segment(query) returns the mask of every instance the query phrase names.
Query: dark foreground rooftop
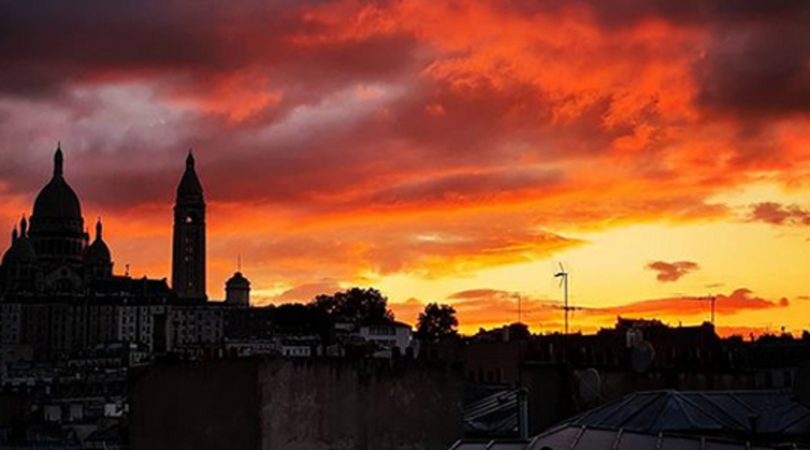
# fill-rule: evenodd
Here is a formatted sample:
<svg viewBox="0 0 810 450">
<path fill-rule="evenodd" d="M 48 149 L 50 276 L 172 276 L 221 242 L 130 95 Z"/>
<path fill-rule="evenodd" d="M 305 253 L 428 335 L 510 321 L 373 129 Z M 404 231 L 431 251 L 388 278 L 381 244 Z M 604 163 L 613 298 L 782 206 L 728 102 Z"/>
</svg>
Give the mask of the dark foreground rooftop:
<svg viewBox="0 0 810 450">
<path fill-rule="evenodd" d="M 791 391 L 708 391 L 692 392 L 662 391 L 642 392 L 631 394 L 616 402 L 590 410 L 564 423 L 571 426 L 654 433 L 662 432 L 697 433 L 730 437 L 745 438 L 754 435 L 777 436 L 810 436 L 810 408 L 798 402 Z"/>
<path fill-rule="evenodd" d="M 646 449 L 669 450 L 781 450 L 785 449 L 810 450 L 810 408 L 799 402 L 790 391 L 726 391 L 698 392 L 652 391 L 631 394 L 618 401 L 593 409 L 560 424 L 529 440 L 462 440 L 453 445 L 450 450 L 638 450 Z"/>
</svg>

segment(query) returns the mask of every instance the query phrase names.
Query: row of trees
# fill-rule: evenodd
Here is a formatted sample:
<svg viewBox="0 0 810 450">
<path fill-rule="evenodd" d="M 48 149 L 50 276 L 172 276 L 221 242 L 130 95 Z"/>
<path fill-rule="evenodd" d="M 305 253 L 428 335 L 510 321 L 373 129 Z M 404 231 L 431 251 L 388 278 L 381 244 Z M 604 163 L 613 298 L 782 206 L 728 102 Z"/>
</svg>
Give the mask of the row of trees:
<svg viewBox="0 0 810 450">
<path fill-rule="evenodd" d="M 388 306 L 388 299 L 379 290 L 372 288 L 364 289 L 356 287 L 329 295 L 323 294 L 316 296 L 307 306 L 320 314 L 318 316 L 327 316 L 333 320 L 349 320 L 358 323 L 385 323 L 395 320 L 395 316 Z M 454 338 L 458 337 L 456 311 L 452 306 L 429 303 L 419 315 L 415 336 L 419 339 L 432 342 Z"/>
</svg>

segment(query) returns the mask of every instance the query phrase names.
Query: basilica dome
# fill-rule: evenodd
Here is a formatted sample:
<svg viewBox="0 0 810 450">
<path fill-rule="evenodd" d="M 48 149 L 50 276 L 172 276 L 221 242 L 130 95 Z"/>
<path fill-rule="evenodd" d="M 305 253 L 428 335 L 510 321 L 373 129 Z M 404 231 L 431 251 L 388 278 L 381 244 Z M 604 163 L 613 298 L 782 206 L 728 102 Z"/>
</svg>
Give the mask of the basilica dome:
<svg viewBox="0 0 810 450">
<path fill-rule="evenodd" d="M 80 220 L 82 219 L 80 202 L 77 195 L 67 183 L 63 175 L 63 157 L 61 149 L 57 149 L 54 159 L 54 175 L 50 182 L 39 192 L 34 204 L 33 217 L 43 219 L 73 219 Z"/>
</svg>

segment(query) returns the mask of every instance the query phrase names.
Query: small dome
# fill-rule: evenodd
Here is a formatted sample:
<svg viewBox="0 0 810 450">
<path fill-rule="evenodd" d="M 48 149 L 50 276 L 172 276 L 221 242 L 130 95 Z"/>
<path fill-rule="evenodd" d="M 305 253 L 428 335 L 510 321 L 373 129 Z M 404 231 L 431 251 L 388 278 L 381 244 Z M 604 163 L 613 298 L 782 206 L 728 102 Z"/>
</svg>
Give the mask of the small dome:
<svg viewBox="0 0 810 450">
<path fill-rule="evenodd" d="M 37 257 L 33 246 L 27 236 L 20 236 L 12 243 L 11 247 L 7 250 L 2 259 L 2 266 L 11 265 L 17 263 L 37 263 Z"/>
<path fill-rule="evenodd" d="M 226 283 L 226 289 L 237 288 L 249 288 L 250 284 L 249 280 L 243 276 L 242 272 L 236 272 Z"/>
<path fill-rule="evenodd" d="M 96 237 L 94 241 L 86 250 L 84 256 L 85 263 L 89 264 L 98 263 L 110 263 L 112 259 L 110 250 L 106 243 L 104 242 L 102 234 L 102 225 L 100 219 L 96 226 Z"/>
<path fill-rule="evenodd" d="M 98 262 L 103 262 L 107 263 L 111 261 L 111 254 L 109 248 L 103 240 L 96 239 L 87 249 L 85 252 L 84 259 L 85 263 L 91 264 Z"/>
<path fill-rule="evenodd" d="M 36 199 L 34 205 L 33 216 L 37 218 L 76 219 L 81 219 L 81 209 L 78 197 L 71 187 L 68 185 L 63 176 L 63 157 L 61 149 L 58 147 L 54 159 L 54 175 L 50 182 L 41 190 Z"/>
</svg>

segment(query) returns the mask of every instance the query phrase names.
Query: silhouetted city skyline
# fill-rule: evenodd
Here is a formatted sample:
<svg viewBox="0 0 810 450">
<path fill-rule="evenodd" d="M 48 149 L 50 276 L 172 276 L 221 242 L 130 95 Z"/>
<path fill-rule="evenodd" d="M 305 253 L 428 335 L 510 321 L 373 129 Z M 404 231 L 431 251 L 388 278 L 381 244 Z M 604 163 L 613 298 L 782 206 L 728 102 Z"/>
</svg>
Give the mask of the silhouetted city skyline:
<svg viewBox="0 0 810 450">
<path fill-rule="evenodd" d="M 810 450 L 810 55 L 810 1 L 480 0 L 118 1 L 0 0 L 0 234 L 0 349 L 0 448 L 66 450 L 640 450 L 645 449 Z"/>
</svg>

